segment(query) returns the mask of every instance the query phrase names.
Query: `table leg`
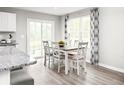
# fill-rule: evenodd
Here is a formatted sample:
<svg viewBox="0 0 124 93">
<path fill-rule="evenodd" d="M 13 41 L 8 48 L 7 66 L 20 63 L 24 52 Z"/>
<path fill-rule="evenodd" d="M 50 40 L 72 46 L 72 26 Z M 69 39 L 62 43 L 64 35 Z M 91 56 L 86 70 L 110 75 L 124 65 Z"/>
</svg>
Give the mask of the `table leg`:
<svg viewBox="0 0 124 93">
<path fill-rule="evenodd" d="M 65 52 L 65 73 L 67 76 L 68 72 L 68 54 L 69 53 Z"/>
</svg>

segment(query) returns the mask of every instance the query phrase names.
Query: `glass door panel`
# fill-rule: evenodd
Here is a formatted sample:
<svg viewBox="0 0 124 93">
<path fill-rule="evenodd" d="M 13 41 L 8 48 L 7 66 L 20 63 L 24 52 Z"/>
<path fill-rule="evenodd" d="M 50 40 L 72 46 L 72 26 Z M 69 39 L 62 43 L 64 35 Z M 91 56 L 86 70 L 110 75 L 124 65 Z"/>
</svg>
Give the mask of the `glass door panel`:
<svg viewBox="0 0 124 93">
<path fill-rule="evenodd" d="M 42 26 L 42 40 L 45 41 L 49 41 L 49 45 L 51 45 L 51 41 L 53 41 L 53 35 L 54 37 L 53 32 L 53 28 L 52 30 L 53 27 L 51 23 L 43 23 Z M 44 52 L 44 49 L 42 47 L 42 51 Z M 43 54 L 44 54 L 45 53 L 43 53 Z"/>
<path fill-rule="evenodd" d="M 53 22 L 49 21 L 41 21 L 32 20 L 28 21 L 28 28 L 29 30 L 27 34 L 27 39 L 28 43 L 27 46 L 28 54 L 33 57 L 38 58 L 43 56 L 44 52 L 42 41 L 46 40 L 47 41 L 53 41 L 54 39 L 53 40 L 54 36 L 54 26 Z"/>
<path fill-rule="evenodd" d="M 35 22 L 30 22 L 30 55 L 34 57 L 40 57 L 41 55 L 41 25 L 42 27 L 41 23 Z"/>
</svg>

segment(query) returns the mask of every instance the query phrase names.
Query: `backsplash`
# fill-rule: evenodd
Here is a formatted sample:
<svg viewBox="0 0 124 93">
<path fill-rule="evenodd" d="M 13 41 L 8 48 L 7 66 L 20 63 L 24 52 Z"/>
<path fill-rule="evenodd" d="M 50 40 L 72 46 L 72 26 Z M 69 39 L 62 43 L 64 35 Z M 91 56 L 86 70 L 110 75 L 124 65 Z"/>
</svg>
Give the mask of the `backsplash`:
<svg viewBox="0 0 124 93">
<path fill-rule="evenodd" d="M 7 33 L 1 32 L 0 33 L 0 40 L 5 39 L 9 39 L 9 34 L 11 34 L 13 36 L 12 39 L 12 40 L 16 40 L 16 36 L 15 33 L 10 33 L 9 31 L 9 33 L 5 32 Z"/>
</svg>

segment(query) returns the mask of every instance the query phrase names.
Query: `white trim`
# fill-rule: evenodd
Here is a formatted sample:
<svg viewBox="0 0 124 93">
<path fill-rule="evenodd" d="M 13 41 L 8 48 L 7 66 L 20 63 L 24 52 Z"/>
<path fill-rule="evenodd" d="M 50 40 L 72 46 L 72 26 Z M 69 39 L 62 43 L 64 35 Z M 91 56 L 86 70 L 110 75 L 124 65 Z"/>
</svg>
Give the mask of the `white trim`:
<svg viewBox="0 0 124 93">
<path fill-rule="evenodd" d="M 100 66 L 102 66 L 109 69 L 120 72 L 124 73 L 124 69 L 119 68 L 111 66 L 101 63 L 97 64 Z"/>
<path fill-rule="evenodd" d="M 124 69 L 119 68 L 107 65 L 102 63 L 98 63 L 98 65 L 109 69 L 123 73 L 124 73 Z M 90 63 L 90 61 L 88 60 L 85 61 L 88 63 Z"/>
<path fill-rule="evenodd" d="M 124 73 L 124 69 L 119 68 L 107 65 L 102 63 L 98 63 L 98 65 L 112 70 Z M 90 63 L 90 60 L 86 60 L 87 63 Z"/>
</svg>

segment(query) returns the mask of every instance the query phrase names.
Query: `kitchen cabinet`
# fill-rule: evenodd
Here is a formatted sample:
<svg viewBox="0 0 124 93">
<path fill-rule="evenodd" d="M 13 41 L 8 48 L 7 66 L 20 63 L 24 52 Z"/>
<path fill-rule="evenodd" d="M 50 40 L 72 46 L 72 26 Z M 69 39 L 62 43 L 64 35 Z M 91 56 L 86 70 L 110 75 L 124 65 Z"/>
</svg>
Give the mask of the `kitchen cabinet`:
<svg viewBox="0 0 124 93">
<path fill-rule="evenodd" d="M 15 32 L 16 30 L 16 14 L 12 13 L 2 12 L 0 12 L 0 32 Z"/>
</svg>

